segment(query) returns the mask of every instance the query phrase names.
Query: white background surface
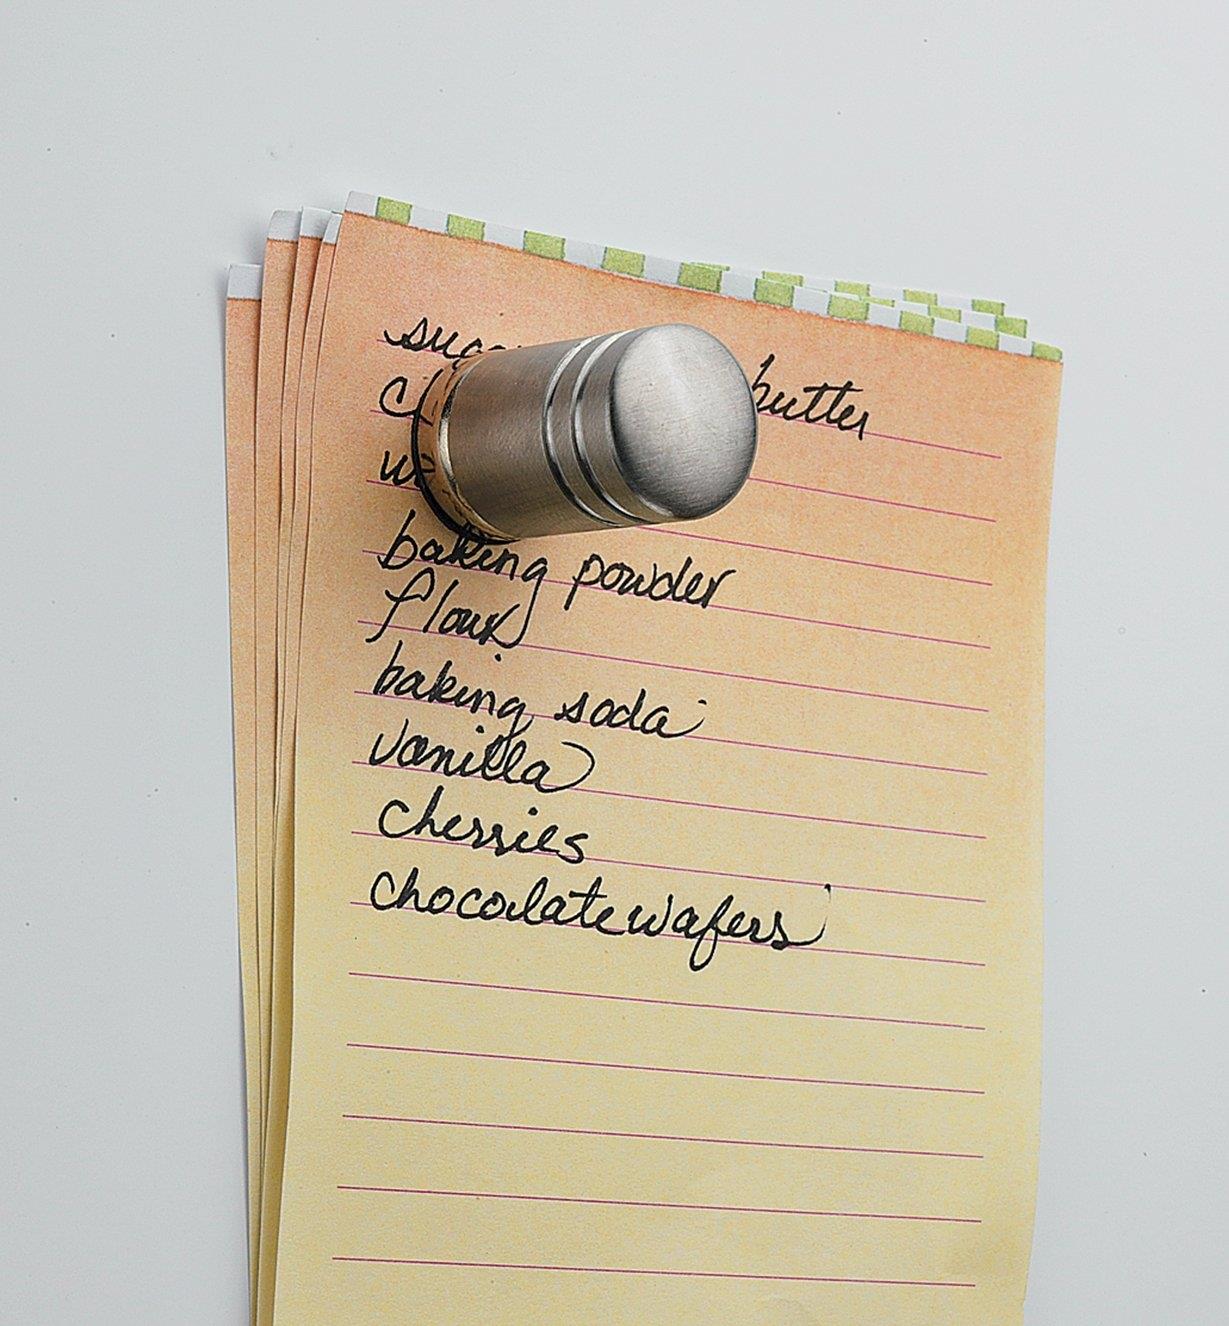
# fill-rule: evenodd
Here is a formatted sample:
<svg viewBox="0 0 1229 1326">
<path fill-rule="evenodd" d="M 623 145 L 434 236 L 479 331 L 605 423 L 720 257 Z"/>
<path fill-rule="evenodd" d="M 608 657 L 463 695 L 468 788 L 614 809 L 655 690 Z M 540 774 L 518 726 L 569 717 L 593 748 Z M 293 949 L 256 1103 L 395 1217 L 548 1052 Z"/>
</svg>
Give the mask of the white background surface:
<svg viewBox="0 0 1229 1326">
<path fill-rule="evenodd" d="M 341 205 L 350 187 L 652 252 L 997 295 L 1067 352 L 1054 507 L 1049 609 L 1046 1037 L 1040 1198 L 1028 1313 L 1029 1326 L 1223 1323 L 1227 1321 L 1226 903 L 1226 509 L 1226 25 L 1224 5 L 753 5 L 617 4 L 48 4 L 10 1 L 0 16 L 3 276 L 0 851 L 3 881 L 0 1319 L 8 1323 L 240 1324 L 246 1303 L 241 1058 L 233 879 L 222 414 L 222 285 L 228 260 L 255 261 L 273 207 Z"/>
</svg>

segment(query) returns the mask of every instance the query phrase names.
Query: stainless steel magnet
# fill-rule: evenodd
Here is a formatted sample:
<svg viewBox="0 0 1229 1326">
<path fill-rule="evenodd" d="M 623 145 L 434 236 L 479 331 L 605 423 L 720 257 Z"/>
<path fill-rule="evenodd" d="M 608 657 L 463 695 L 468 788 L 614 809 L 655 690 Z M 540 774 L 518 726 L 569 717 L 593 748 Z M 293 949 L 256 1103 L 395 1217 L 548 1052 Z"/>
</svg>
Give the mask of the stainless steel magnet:
<svg viewBox="0 0 1229 1326">
<path fill-rule="evenodd" d="M 422 488 L 446 523 L 465 532 L 498 541 L 696 519 L 712 514 L 733 499 L 749 476 L 756 448 L 756 413 L 746 378 L 731 352 L 711 334 L 690 325 L 661 325 L 545 345 L 485 352 L 460 360 L 431 382 L 413 418 L 413 454 Z"/>
</svg>

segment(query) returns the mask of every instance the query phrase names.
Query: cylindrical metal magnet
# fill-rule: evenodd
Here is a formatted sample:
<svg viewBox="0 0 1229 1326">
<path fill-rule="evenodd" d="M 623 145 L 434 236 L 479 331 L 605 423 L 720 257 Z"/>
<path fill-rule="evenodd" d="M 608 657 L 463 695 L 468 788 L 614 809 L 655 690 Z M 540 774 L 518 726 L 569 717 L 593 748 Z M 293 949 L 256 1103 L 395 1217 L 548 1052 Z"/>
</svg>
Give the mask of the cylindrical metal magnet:
<svg viewBox="0 0 1229 1326">
<path fill-rule="evenodd" d="M 696 519 L 718 511 L 740 491 L 751 469 L 756 447 L 756 413 L 747 380 L 730 351 L 710 333 L 688 325 L 663 325 L 551 344 L 482 353 L 459 361 L 432 381 L 413 419 L 413 456 L 424 490 L 439 514 L 453 527 L 498 541 Z"/>
</svg>

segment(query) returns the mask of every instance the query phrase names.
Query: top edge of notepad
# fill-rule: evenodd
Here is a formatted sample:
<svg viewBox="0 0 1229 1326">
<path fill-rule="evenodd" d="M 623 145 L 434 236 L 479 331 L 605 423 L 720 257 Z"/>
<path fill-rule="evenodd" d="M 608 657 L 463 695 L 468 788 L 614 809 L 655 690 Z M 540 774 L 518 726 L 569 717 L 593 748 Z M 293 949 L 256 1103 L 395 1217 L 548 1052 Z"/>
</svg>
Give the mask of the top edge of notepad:
<svg viewBox="0 0 1229 1326">
<path fill-rule="evenodd" d="M 304 207 L 300 215 L 299 237 L 306 238 L 323 239 L 333 214 L 329 210 L 311 207 Z"/>
<path fill-rule="evenodd" d="M 298 210 L 279 209 L 273 213 L 268 227 L 267 236 L 269 240 L 295 240 L 299 237 L 301 212 Z"/>
<path fill-rule="evenodd" d="M 257 300 L 261 298 L 262 278 L 262 267 L 258 265 L 244 264 L 232 264 L 228 270 L 227 299 L 238 299 Z"/>
<path fill-rule="evenodd" d="M 486 222 L 366 193 L 352 192 L 347 200 L 346 211 L 455 237 L 490 243 L 623 276 L 894 329 L 1034 358 L 1057 361 L 1063 357 L 1056 347 L 1029 338 L 1027 319 L 1008 314 L 1003 302 L 908 287 L 894 287 L 766 270 L 752 271 L 719 264 L 662 259 L 652 255 Z"/>
</svg>

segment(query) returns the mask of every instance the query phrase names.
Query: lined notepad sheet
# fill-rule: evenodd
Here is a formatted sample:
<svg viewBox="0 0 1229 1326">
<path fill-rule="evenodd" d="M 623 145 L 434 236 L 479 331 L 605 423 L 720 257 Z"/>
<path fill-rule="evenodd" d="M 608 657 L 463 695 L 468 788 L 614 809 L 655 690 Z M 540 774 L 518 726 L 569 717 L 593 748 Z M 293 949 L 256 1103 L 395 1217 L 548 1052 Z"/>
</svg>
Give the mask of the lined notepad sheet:
<svg viewBox="0 0 1229 1326">
<path fill-rule="evenodd" d="M 244 981 L 254 1318 L 266 1323 L 691 1323 L 994 1324 L 1020 1321 L 1031 1233 L 1039 1089 L 1042 650 L 1049 491 L 1061 365 L 1023 320 L 994 300 L 653 258 L 353 194 L 343 217 L 309 209 L 274 216 L 262 269 L 233 268 L 227 310 L 227 419 L 240 929 Z M 701 325 L 728 344 L 745 368 L 760 412 L 760 447 L 751 482 L 731 506 L 701 523 L 480 547 L 444 531 L 419 496 L 409 458 L 411 425 L 426 383 L 453 359 L 480 351 L 672 321 Z"/>
</svg>

